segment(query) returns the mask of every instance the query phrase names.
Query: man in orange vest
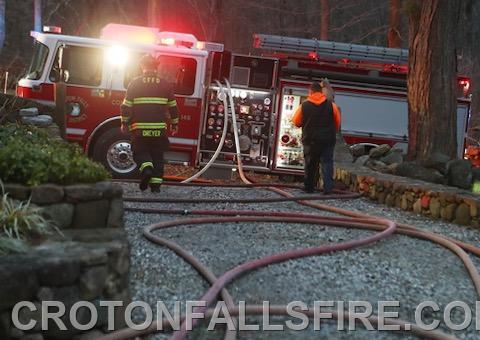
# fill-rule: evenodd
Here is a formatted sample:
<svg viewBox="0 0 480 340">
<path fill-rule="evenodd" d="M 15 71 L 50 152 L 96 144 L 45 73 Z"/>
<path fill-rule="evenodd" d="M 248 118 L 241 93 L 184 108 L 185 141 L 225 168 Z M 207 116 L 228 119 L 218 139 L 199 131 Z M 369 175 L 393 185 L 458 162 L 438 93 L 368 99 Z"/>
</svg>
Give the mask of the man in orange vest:
<svg viewBox="0 0 480 340">
<path fill-rule="evenodd" d="M 320 162 L 322 165 L 322 174 L 324 185 L 323 190 L 324 194 L 330 194 L 333 188 L 333 160 L 336 137 L 336 133 L 340 128 L 341 117 L 338 107 L 323 93 L 321 84 L 317 82 L 313 82 L 310 87 L 308 98 L 296 111 L 292 119 L 294 125 L 302 128 L 302 139 L 304 154 L 304 190 L 308 193 L 314 193 L 316 184 L 315 181 L 318 176 Z"/>
</svg>

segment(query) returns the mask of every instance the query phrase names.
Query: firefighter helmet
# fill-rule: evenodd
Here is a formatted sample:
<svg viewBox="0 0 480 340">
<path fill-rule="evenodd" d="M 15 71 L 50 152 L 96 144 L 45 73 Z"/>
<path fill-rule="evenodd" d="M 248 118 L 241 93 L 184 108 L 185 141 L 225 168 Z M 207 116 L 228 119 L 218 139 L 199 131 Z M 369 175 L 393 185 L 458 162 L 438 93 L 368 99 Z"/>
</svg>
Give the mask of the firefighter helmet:
<svg viewBox="0 0 480 340">
<path fill-rule="evenodd" d="M 151 55 L 149 54 L 145 54 L 147 55 L 142 56 L 139 62 L 140 66 L 142 69 L 143 70 L 156 70 L 157 68 L 158 63 L 156 59 Z"/>
</svg>

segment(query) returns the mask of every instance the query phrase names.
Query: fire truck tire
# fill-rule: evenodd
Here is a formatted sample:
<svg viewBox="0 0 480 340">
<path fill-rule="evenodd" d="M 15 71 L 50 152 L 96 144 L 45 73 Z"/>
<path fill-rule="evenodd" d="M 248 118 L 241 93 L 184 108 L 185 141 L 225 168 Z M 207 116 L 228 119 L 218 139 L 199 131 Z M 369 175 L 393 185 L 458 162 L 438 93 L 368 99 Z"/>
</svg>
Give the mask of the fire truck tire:
<svg viewBox="0 0 480 340">
<path fill-rule="evenodd" d="M 101 134 L 94 145 L 92 156 L 97 161 L 104 165 L 111 173 L 114 178 L 132 178 L 136 176 L 137 172 L 137 168 L 133 158 L 130 143 L 130 138 L 121 132 L 120 128 L 115 127 Z"/>
</svg>

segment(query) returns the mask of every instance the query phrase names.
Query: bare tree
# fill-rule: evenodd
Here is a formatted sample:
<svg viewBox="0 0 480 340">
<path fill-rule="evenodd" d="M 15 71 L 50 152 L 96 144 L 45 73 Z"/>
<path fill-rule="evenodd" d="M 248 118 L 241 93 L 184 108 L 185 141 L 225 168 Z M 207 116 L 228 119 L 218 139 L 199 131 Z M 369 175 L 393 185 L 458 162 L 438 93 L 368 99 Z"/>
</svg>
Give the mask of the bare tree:
<svg viewBox="0 0 480 340">
<path fill-rule="evenodd" d="M 329 1 L 327 0 L 321 0 L 321 30 L 320 39 L 323 40 L 328 40 L 329 25 L 330 17 L 330 12 Z"/>
<path fill-rule="evenodd" d="M 395 48 L 401 48 L 401 38 L 399 30 L 400 20 L 400 0 L 390 0 L 390 10 L 388 36 L 388 47 Z"/>
<path fill-rule="evenodd" d="M 188 2 L 195 13 L 196 13 L 198 20 L 203 36 L 206 41 L 222 40 L 222 33 L 220 30 L 220 23 L 224 18 L 223 13 L 223 7 L 222 0 L 211 0 L 207 1 L 199 0 L 188 0 Z"/>
<path fill-rule="evenodd" d="M 147 14 L 148 20 L 148 26 L 151 27 L 159 27 L 159 17 L 158 19 L 159 12 L 158 14 L 157 0 L 148 0 Z"/>
<path fill-rule="evenodd" d="M 42 30 L 42 0 L 34 0 L 34 30 L 38 32 L 41 32 Z"/>
<path fill-rule="evenodd" d="M 5 31 L 6 27 L 5 22 L 5 0 L 0 0 L 0 52 L 3 47 L 5 39 Z"/>
<path fill-rule="evenodd" d="M 470 57 L 470 61 L 471 93 L 472 97 L 471 108 L 471 121 L 470 121 L 468 134 L 471 141 L 480 142 L 480 43 L 480 0 L 472 0 L 464 2 L 465 8 L 466 20 L 465 20 L 467 35 L 466 43 L 467 47 L 467 52 Z"/>
<path fill-rule="evenodd" d="M 409 159 L 426 159 L 434 152 L 440 152 L 452 158 L 456 157 L 457 146 L 456 135 L 456 91 L 457 87 L 456 72 L 457 63 L 454 32 L 456 28 L 460 5 L 458 0 L 431 0 L 427 1 L 417 0 L 409 0 L 408 6 L 409 22 L 409 59 L 407 83 L 409 117 L 408 121 L 409 137 L 408 155 Z"/>
</svg>

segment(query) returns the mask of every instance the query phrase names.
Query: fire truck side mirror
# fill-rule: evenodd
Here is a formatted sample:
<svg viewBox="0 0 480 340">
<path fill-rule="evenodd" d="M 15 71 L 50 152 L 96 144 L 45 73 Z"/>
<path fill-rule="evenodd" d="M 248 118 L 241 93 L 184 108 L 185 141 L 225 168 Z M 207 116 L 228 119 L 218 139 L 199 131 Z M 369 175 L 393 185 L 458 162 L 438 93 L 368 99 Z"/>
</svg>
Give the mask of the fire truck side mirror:
<svg viewBox="0 0 480 340">
<path fill-rule="evenodd" d="M 70 59 L 70 54 L 67 45 L 62 45 L 59 49 L 56 64 L 52 69 L 50 75 L 50 80 L 53 82 L 68 82 L 69 71 L 68 70 Z"/>
</svg>

